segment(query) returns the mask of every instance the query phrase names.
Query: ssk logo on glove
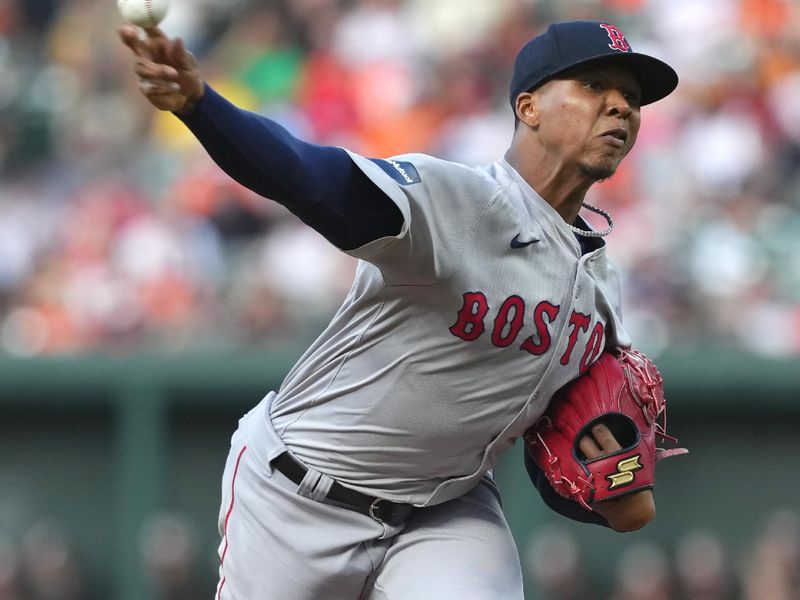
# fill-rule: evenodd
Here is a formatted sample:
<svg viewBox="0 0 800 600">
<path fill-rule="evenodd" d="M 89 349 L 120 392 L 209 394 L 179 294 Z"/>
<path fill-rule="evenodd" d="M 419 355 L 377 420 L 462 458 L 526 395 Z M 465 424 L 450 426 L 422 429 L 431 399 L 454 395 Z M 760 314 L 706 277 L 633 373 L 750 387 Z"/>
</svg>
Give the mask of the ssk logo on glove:
<svg viewBox="0 0 800 600">
<path fill-rule="evenodd" d="M 639 461 L 641 455 L 636 455 L 618 462 L 617 467 L 617 472 L 606 476 L 606 477 L 612 484 L 607 488 L 611 490 L 631 484 L 635 479 L 635 471 L 639 470 L 643 468 Z"/>
</svg>

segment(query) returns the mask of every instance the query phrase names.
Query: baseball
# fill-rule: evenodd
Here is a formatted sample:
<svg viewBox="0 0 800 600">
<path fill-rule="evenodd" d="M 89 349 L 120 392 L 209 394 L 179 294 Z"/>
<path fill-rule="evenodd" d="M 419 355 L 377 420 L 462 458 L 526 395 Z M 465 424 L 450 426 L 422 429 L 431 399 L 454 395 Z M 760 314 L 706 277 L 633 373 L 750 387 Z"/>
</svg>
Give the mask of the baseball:
<svg viewBox="0 0 800 600">
<path fill-rule="evenodd" d="M 169 4 L 169 0 L 117 0 L 119 10 L 123 18 L 127 21 L 141 27 L 153 27 L 159 24 L 165 18 Z"/>
</svg>

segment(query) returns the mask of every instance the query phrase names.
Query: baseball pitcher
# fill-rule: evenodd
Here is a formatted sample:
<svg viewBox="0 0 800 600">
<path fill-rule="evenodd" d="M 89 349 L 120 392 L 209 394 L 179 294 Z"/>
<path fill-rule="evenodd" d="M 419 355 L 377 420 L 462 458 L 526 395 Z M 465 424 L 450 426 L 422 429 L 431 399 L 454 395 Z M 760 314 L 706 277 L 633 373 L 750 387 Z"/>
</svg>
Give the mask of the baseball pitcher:
<svg viewBox="0 0 800 600">
<path fill-rule="evenodd" d="M 621 321 L 619 282 L 602 238 L 613 229 L 610 214 L 583 201 L 593 183 L 610 177 L 636 142 L 641 108 L 670 94 L 679 82 L 672 68 L 655 58 L 634 52 L 620 29 L 606 22 L 558 22 L 523 47 L 516 60 L 509 99 L 517 124 L 506 155 L 478 169 L 417 153 L 380 159 L 300 141 L 274 122 L 233 106 L 203 80 L 195 60 L 181 42 L 152 27 L 143 40 L 132 25 L 120 29 L 121 38 L 133 52 L 142 92 L 155 107 L 176 114 L 226 173 L 256 192 L 281 203 L 338 248 L 359 259 L 355 282 L 335 317 L 275 390 L 242 418 L 234 436 L 222 484 L 219 600 L 409 600 L 454 598 L 479 600 L 522 599 L 521 566 L 490 471 L 501 455 L 522 437 L 530 475 L 548 505 L 570 518 L 626 531 L 644 526 L 655 514 L 652 490 L 656 439 L 664 439 L 661 379 L 653 364 L 634 350 Z M 609 226 L 593 231 L 578 213 L 584 208 L 603 214 Z"/>
</svg>

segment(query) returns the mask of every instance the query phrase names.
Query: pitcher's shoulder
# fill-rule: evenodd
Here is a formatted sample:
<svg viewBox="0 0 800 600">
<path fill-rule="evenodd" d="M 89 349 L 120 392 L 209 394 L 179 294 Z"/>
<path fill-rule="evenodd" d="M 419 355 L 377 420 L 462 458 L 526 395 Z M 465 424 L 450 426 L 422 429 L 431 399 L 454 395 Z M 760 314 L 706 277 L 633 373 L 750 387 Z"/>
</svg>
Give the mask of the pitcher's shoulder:
<svg viewBox="0 0 800 600">
<path fill-rule="evenodd" d="M 444 159 L 424 153 L 411 153 L 394 156 L 386 159 L 371 159 L 394 178 L 409 185 L 416 182 L 429 183 L 438 182 L 447 182 L 462 187 L 471 185 L 491 189 L 496 189 L 502 186 L 491 169 L 485 166 L 472 166 Z"/>
</svg>

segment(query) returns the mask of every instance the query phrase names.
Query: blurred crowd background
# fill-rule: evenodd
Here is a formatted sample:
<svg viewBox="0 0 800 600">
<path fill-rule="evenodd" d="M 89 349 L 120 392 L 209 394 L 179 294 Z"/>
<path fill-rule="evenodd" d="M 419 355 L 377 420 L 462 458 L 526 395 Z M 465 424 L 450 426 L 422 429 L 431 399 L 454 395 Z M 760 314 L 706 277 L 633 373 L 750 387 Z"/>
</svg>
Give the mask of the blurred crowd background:
<svg viewBox="0 0 800 600">
<path fill-rule="evenodd" d="M 573 533 L 557 524 L 546 525 L 534 531 L 530 539 L 520 545 L 521 558 L 526 574 L 527 597 L 543 600 L 798 600 L 800 594 L 800 514 L 793 511 L 777 510 L 766 514 L 753 536 L 752 544 L 734 549 L 727 546 L 711 531 L 701 529 L 688 531 L 671 547 L 649 541 L 633 543 L 612 562 L 614 572 L 604 578 L 595 578 Z M 52 522 L 35 523 L 16 546 L 0 538 L 0 600 L 99 600 L 105 597 L 92 588 L 92 580 L 65 532 Z M 201 552 L 196 542 L 196 531 L 189 519 L 178 513 L 158 513 L 147 521 L 137 542 L 155 593 L 153 600 L 209 600 L 215 587 L 216 555 Z"/>
<path fill-rule="evenodd" d="M 659 56 L 674 66 L 682 78 L 677 93 L 645 110 L 638 146 L 613 178 L 593 190 L 589 201 L 611 212 L 617 224 L 609 249 L 624 275 L 625 317 L 634 339 L 652 356 L 673 348 L 719 344 L 770 357 L 800 356 L 800 55 L 800 4 L 795 0 L 174 0 L 164 30 L 185 39 L 212 85 L 240 106 L 270 116 L 300 137 L 381 158 L 413 150 L 476 165 L 501 157 L 514 129 L 507 88 L 516 51 L 554 19 L 605 19 L 620 26 L 635 49 Z M 273 346 L 316 334 L 348 290 L 355 265 L 281 208 L 228 180 L 172 115 L 155 112 L 139 93 L 130 55 L 115 36 L 120 20 L 113 0 L 0 0 L 0 355 L 19 357 L 189 351 Z M 800 596 L 800 527 L 797 512 L 768 513 L 746 546 L 731 548 L 709 531 L 691 531 L 674 547 L 641 543 L 619 558 L 614 588 L 599 595 L 570 530 L 547 528 L 519 544 L 531 589 L 542 599 L 797 600 Z M 0 600 L 99 600 L 88 565 L 76 552 L 66 525 L 43 520 L 13 538 L 0 538 Z M 197 541 L 187 514 L 153 515 L 136 542 L 162 600 L 207 599 L 214 586 L 215 554 Z"/>
<path fill-rule="evenodd" d="M 800 519 L 797 513 L 788 511 L 775 511 L 766 515 L 752 545 L 732 552 L 715 534 L 706 530 L 690 530 L 670 549 L 651 542 L 633 543 L 617 558 L 610 591 L 597 586 L 586 567 L 579 546 L 569 532 L 555 526 L 538 530 L 523 554 L 523 562 L 531 576 L 532 597 L 543 600 L 794 600 L 800 598 Z"/>
<path fill-rule="evenodd" d="M 589 200 L 611 211 L 618 225 L 609 248 L 625 276 L 625 315 L 634 338 L 653 355 L 669 347 L 717 342 L 773 357 L 800 354 L 800 109 L 800 4 L 793 0 L 299 0 L 174 0 L 163 29 L 188 41 L 211 84 L 241 106 L 275 118 L 300 137 L 381 157 L 415 150 L 474 165 L 493 161 L 504 153 L 514 126 L 506 91 L 516 51 L 553 19 L 602 18 L 619 24 L 636 50 L 653 53 L 674 65 L 681 77 L 680 89 L 667 100 L 645 108 L 639 144 L 614 178 L 597 188 Z M 318 331 L 348 289 L 354 265 L 276 205 L 227 180 L 172 115 L 155 112 L 139 94 L 128 51 L 118 42 L 114 29 L 120 22 L 113 0 L 1 0 L 0 15 L 0 352 L 16 356 L 96 352 L 179 351 L 215 346 L 259 345 Z"/>
</svg>

